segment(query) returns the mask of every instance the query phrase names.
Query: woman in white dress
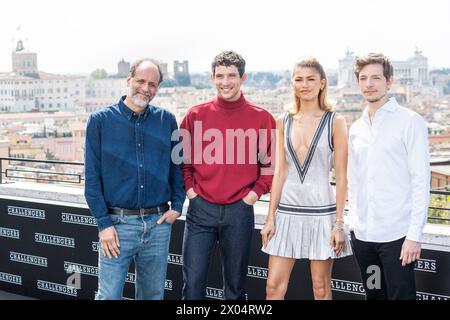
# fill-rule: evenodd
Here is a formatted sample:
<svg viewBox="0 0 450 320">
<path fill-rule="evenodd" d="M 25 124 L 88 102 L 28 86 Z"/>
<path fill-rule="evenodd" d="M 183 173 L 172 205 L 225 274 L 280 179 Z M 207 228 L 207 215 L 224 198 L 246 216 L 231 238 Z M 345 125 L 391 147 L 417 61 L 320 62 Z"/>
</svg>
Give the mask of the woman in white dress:
<svg viewBox="0 0 450 320">
<path fill-rule="evenodd" d="M 294 102 L 289 107 L 289 111 L 277 118 L 277 149 L 275 169 L 268 215 L 261 233 L 263 244 L 262 250 L 270 255 L 266 293 L 267 299 L 284 299 L 287 289 L 291 272 L 297 259 L 309 259 L 315 299 L 331 299 L 331 278 L 333 259 L 352 254 L 348 238 L 344 231 L 343 215 L 347 192 L 347 127 L 345 119 L 331 110 L 332 106 L 327 101 L 327 80 L 323 68 L 315 58 L 305 58 L 296 63 L 292 74 L 291 83 L 294 93 Z M 330 171 L 335 167 L 336 187 L 336 196 L 330 183 Z"/>
</svg>

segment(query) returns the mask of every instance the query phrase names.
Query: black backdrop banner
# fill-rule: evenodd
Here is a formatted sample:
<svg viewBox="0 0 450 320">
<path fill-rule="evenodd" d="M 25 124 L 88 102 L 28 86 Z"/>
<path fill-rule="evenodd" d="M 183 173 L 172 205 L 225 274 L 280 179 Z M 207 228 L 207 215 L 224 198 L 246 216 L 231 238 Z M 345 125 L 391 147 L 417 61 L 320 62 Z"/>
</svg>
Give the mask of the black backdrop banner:
<svg viewBox="0 0 450 320">
<path fill-rule="evenodd" d="M 86 208 L 73 207 L 27 201 L 0 199 L 0 290 L 40 299 L 94 299 L 97 288 L 98 260 L 98 235 L 95 220 Z M 450 300 L 450 252 L 431 250 L 422 250 L 422 257 L 416 264 L 417 300 Z M 356 262 L 352 255 L 335 261 L 333 269 L 332 281 L 333 299 L 364 300 L 364 292 Z M 181 300 L 182 280 L 182 245 L 184 221 L 180 219 L 174 222 L 168 260 L 168 270 L 165 286 L 165 300 Z M 260 250 L 261 240 L 258 229 L 254 229 L 251 255 L 248 270 L 247 288 L 249 300 L 263 300 L 265 296 L 268 256 Z M 286 297 L 288 299 L 313 299 L 311 278 L 308 260 L 299 260 L 294 268 Z M 214 300 L 223 299 L 220 253 L 217 249 L 211 261 L 206 292 L 207 299 Z M 135 277 L 133 264 L 127 276 L 124 292 L 124 299 L 133 299 Z"/>
</svg>

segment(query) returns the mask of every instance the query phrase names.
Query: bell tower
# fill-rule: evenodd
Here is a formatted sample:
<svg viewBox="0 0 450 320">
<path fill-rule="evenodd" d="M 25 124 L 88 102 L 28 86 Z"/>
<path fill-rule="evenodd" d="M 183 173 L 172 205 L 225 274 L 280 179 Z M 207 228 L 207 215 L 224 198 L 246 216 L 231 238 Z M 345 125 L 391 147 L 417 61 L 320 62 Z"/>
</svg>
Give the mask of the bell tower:
<svg viewBox="0 0 450 320">
<path fill-rule="evenodd" d="M 37 62 L 37 54 L 29 51 L 25 49 L 24 45 L 22 40 L 18 40 L 16 47 L 12 53 L 12 69 L 16 74 L 26 76 L 37 78 L 39 77 Z"/>
</svg>

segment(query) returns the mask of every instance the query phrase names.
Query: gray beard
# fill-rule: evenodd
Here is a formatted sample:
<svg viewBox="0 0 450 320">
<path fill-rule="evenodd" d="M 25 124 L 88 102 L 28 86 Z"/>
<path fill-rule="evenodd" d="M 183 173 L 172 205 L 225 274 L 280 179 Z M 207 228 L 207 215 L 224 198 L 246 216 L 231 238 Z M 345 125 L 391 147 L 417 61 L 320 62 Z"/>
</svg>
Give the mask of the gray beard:
<svg viewBox="0 0 450 320">
<path fill-rule="evenodd" d="M 134 105 L 139 106 L 137 107 L 145 108 L 147 106 L 151 99 L 150 99 L 147 101 L 142 100 L 135 97 L 136 96 L 131 96 L 130 98 Z"/>
</svg>

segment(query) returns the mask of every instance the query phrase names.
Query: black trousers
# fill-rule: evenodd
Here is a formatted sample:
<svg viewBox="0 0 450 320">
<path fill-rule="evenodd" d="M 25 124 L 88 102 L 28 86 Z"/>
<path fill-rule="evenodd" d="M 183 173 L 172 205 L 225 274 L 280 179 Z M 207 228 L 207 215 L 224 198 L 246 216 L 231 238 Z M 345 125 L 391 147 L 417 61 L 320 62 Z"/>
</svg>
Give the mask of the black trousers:
<svg viewBox="0 0 450 320">
<path fill-rule="evenodd" d="M 359 266 L 367 300 L 416 300 L 416 293 L 414 269 L 415 262 L 402 267 L 402 261 L 399 259 L 404 238 L 390 242 L 383 243 L 369 242 L 362 241 L 357 239 L 352 231 L 351 233 L 352 247 Z"/>
</svg>

